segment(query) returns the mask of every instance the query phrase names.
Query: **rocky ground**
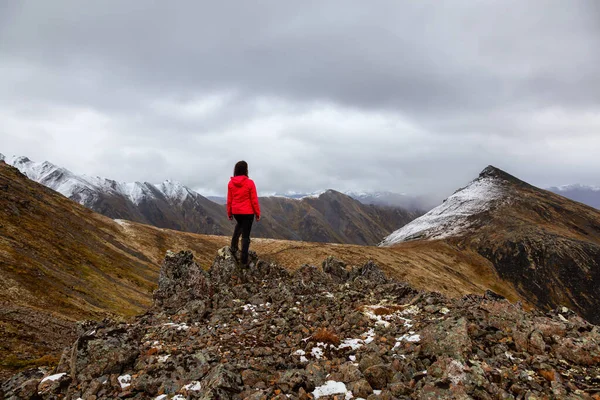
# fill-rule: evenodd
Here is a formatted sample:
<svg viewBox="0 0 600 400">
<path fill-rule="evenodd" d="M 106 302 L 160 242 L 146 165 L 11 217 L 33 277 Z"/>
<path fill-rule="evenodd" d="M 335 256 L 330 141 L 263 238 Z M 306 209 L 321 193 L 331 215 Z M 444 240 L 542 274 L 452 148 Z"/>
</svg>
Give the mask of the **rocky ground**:
<svg viewBox="0 0 600 400">
<path fill-rule="evenodd" d="M 470 295 L 452 300 L 437 293 L 417 291 L 406 284 L 391 280 L 373 263 L 351 268 L 330 257 L 319 267 L 306 265 L 291 273 L 276 265 L 254 258 L 252 268 L 240 269 L 228 248 L 222 248 L 207 273 L 198 266 L 189 252 L 168 253 L 162 266 L 152 309 L 129 324 L 109 321 L 80 323 L 80 337 L 64 354 L 55 370 L 33 369 L 17 374 L 0 386 L 0 396 L 9 399 L 283 399 L 471 399 L 542 399 L 547 398 L 600 399 L 600 327 L 590 324 L 564 307 L 547 313 L 528 312 L 489 291 L 485 296 Z"/>
</svg>

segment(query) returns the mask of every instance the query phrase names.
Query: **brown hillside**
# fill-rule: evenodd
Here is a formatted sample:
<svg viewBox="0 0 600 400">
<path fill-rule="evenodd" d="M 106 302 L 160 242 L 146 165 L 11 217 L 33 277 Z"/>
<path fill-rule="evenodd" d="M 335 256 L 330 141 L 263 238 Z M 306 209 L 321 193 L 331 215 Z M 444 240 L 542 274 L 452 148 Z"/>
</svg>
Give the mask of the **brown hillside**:
<svg viewBox="0 0 600 400">
<path fill-rule="evenodd" d="M 519 181 L 505 185 L 510 203 L 492 212 L 487 216 L 488 222 L 477 232 L 458 241 L 465 247 L 473 249 L 491 261 L 500 277 L 514 284 L 523 297 L 543 309 L 549 309 L 562 305 L 567 306 L 595 324 L 600 324 L 600 298 L 597 293 L 600 288 L 600 211 L 547 191 L 536 188 Z"/>
<path fill-rule="evenodd" d="M 23 176 L 15 169 L 0 162 L 0 301 L 2 305 L 0 317 L 0 362 L 5 374 L 28 365 L 52 362 L 74 337 L 74 321 L 86 318 L 100 319 L 106 316 L 125 318 L 141 312 L 150 305 L 152 291 L 156 288 L 159 266 L 167 249 L 191 249 L 203 267 L 211 265 L 217 250 L 228 243 L 229 237 L 191 234 L 125 221 L 116 222 L 98 214 Z M 262 239 L 254 239 L 251 247 L 262 258 L 293 269 L 306 263 L 318 265 L 328 256 L 334 256 L 350 264 L 360 265 L 372 259 L 391 275 L 407 281 L 417 288 L 439 291 L 454 297 L 469 293 L 481 293 L 489 288 L 513 300 L 520 298 L 514 289 L 498 280 L 490 262 L 475 252 L 460 252 L 443 242 L 409 243 L 393 248 L 386 248 Z"/>
</svg>

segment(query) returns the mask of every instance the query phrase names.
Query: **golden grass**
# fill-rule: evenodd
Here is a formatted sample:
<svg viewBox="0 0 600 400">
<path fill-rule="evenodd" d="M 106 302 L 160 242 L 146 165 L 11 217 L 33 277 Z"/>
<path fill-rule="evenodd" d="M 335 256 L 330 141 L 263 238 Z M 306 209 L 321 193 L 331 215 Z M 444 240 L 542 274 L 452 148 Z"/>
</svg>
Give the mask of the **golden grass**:
<svg viewBox="0 0 600 400">
<path fill-rule="evenodd" d="M 53 366 L 58 364 L 59 358 L 55 355 L 45 355 L 41 357 L 33 359 L 22 359 L 12 354 L 11 354 L 6 357 L 0 360 L 0 367 L 11 370 L 18 370 L 28 368 L 38 367 L 43 366 Z"/>
</svg>

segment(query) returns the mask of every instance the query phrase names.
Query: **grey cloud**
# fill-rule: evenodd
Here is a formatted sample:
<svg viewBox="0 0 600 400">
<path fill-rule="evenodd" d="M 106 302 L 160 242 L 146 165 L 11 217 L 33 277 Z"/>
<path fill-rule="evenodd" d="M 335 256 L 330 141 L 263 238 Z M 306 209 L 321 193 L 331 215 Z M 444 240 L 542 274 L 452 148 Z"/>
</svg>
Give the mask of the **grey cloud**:
<svg viewBox="0 0 600 400">
<path fill-rule="evenodd" d="M 340 1 L 280 2 L 185 2 L 105 1 L 5 2 L 0 5 L 0 127 L 6 149 L 63 164 L 77 171 L 128 180 L 159 181 L 171 177 L 192 186 L 220 191 L 236 160 L 246 158 L 264 191 L 312 190 L 330 187 L 341 189 L 381 189 L 448 194 L 488 164 L 496 164 L 537 184 L 585 183 L 598 184 L 596 155 L 600 150 L 598 139 L 600 100 L 600 9 L 596 1 L 514 1 L 405 2 L 387 1 L 372 3 Z M 564 136 L 572 137 L 575 145 L 556 145 Z"/>
<path fill-rule="evenodd" d="M 301 100 L 318 98 L 361 107 L 395 107 L 424 112 L 500 106 L 508 100 L 516 101 L 525 96 L 540 102 L 565 101 L 597 101 L 588 86 L 599 87 L 595 67 L 599 60 L 597 7 L 592 2 L 576 1 L 565 7 L 565 2 L 457 2 L 450 5 L 437 2 L 404 3 L 381 2 L 380 7 L 358 2 L 273 3 L 197 2 L 178 8 L 165 3 L 123 2 L 84 3 L 68 1 L 43 5 L 33 2 L 15 7 L 3 32 L 0 46 L 12 57 L 31 59 L 53 66 L 55 72 L 86 69 L 89 76 L 147 94 L 195 92 L 236 88 L 250 95 L 261 94 L 296 98 Z"/>
</svg>

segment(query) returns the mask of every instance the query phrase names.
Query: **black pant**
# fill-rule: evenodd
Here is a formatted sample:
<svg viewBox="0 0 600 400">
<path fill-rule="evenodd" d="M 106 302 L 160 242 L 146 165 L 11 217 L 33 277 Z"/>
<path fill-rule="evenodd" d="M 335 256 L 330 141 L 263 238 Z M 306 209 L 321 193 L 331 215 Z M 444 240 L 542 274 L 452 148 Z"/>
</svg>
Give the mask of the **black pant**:
<svg viewBox="0 0 600 400">
<path fill-rule="evenodd" d="M 254 214 L 235 214 L 233 215 L 237 222 L 234 231 L 231 244 L 231 248 L 235 251 L 238 249 L 238 243 L 240 235 L 242 236 L 241 261 L 242 264 L 246 264 L 248 260 L 248 253 L 250 241 L 250 234 L 252 226 L 254 219 Z"/>
</svg>

